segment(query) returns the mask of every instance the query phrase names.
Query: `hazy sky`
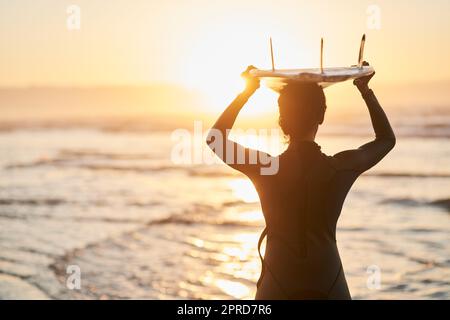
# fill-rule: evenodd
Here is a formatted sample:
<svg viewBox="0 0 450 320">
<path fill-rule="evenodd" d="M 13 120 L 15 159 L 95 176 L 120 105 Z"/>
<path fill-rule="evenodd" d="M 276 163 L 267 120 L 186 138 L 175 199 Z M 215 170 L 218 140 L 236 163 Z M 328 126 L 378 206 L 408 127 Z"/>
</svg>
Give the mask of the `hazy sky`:
<svg viewBox="0 0 450 320">
<path fill-rule="evenodd" d="M 219 81 L 227 86 L 247 64 L 253 64 L 262 68 L 269 68 L 268 36 L 273 36 L 277 67 L 318 66 L 320 36 L 325 37 L 325 66 L 351 65 L 356 62 L 360 37 L 363 33 L 367 33 L 366 58 L 376 67 L 378 80 L 382 83 L 438 82 L 450 79 L 449 0 L 328 1 L 272 0 L 229 0 L 225 1 L 205 0 L 70 0 L 0 0 L 0 85 L 7 86 L 38 85 L 81 85 L 142 84 L 154 82 L 170 82 L 212 91 Z M 81 30 L 69 31 L 66 26 L 68 15 L 65 10 L 72 3 L 81 8 Z M 373 3 L 380 9 L 381 30 L 367 28 L 368 8 Z"/>
</svg>

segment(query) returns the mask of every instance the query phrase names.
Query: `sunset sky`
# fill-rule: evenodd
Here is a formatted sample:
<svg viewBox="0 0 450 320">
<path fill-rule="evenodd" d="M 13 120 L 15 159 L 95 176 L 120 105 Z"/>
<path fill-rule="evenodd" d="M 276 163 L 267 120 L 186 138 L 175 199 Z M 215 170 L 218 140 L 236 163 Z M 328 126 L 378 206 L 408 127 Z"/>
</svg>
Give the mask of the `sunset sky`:
<svg viewBox="0 0 450 320">
<path fill-rule="evenodd" d="M 273 37 L 275 49 L 276 66 L 280 68 L 313 67 L 318 65 L 320 36 L 325 38 L 325 66 L 346 66 L 356 63 L 360 36 L 367 33 L 366 57 L 377 70 L 377 80 L 380 85 L 417 83 L 434 84 L 450 80 L 450 43 L 448 35 L 450 24 L 448 17 L 450 6 L 449 0 L 347 1 L 317 1 L 283 0 L 275 1 L 253 0 L 246 1 L 184 0 L 153 1 L 95 0 L 62 1 L 58 0 L 0 0 L 0 86 L 72 86 L 139 85 L 155 83 L 171 83 L 202 91 L 214 96 L 236 91 L 242 83 L 238 75 L 249 63 L 265 69 L 271 66 L 267 38 Z M 66 28 L 67 6 L 75 4 L 81 8 L 81 30 L 71 31 Z M 373 3 L 380 8 L 381 30 L 372 30 L 367 28 L 368 8 Z"/>
</svg>

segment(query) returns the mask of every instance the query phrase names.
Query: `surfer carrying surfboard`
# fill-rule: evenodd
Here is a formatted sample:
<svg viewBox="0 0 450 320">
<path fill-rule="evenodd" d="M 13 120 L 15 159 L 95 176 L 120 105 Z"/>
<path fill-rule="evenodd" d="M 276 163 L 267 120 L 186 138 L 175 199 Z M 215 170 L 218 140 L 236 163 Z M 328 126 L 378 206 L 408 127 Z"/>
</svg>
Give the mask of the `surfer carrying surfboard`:
<svg viewBox="0 0 450 320">
<path fill-rule="evenodd" d="M 247 81 L 246 89 L 234 100 L 222 114 L 212 128 L 206 142 L 222 160 L 233 168 L 245 174 L 253 183 L 259 195 L 266 225 L 258 244 L 258 251 L 266 234 L 267 240 L 264 260 L 260 253 L 262 264 L 261 275 L 257 285 L 256 299 L 351 299 L 336 242 L 336 225 L 346 196 L 355 180 L 364 172 L 379 162 L 395 146 L 395 135 L 388 120 L 373 91 L 369 88 L 368 84 L 374 73 L 360 77 L 354 81 L 366 104 L 370 115 L 375 135 L 374 139 L 356 149 L 343 151 L 331 156 L 324 154 L 318 144 L 314 141 L 319 125 L 323 123 L 326 106 L 326 101 L 323 88 L 315 82 L 289 81 L 280 92 L 279 100 L 280 125 L 289 142 L 287 150 L 278 156 L 279 170 L 273 175 L 263 175 L 260 170 L 264 163 L 248 161 L 240 162 L 232 158 L 241 152 L 246 155 L 246 159 L 251 154 L 264 152 L 250 149 L 228 139 L 228 133 L 231 129 L 239 112 L 253 93 L 260 87 L 259 78 L 250 76 L 250 71 L 255 69 L 251 65 L 243 74 Z M 219 131 L 225 139 L 219 148 L 214 147 L 214 131 Z M 274 157 L 265 153 L 264 157 Z"/>
</svg>

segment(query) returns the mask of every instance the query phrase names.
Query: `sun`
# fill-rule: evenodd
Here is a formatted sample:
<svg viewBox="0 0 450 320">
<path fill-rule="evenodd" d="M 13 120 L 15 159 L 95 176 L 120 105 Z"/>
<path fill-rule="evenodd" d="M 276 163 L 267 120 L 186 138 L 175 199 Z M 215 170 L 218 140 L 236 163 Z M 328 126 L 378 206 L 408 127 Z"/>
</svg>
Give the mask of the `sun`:
<svg viewBox="0 0 450 320">
<path fill-rule="evenodd" d="M 185 86 L 199 91 L 204 94 L 208 103 L 207 109 L 201 112 L 216 113 L 224 109 L 245 86 L 245 82 L 240 76 L 241 72 L 245 70 L 247 66 L 252 64 L 262 69 L 270 67 L 269 35 L 276 34 L 279 41 L 283 40 L 287 41 L 284 33 L 273 26 L 267 26 L 267 28 L 261 28 L 261 24 L 251 22 L 253 17 L 233 15 L 230 20 L 218 21 L 211 23 L 209 28 L 203 30 L 196 35 L 192 41 L 192 46 L 190 52 L 185 58 L 185 65 L 182 75 L 182 81 Z M 276 95 L 262 85 L 252 99 L 251 115 L 259 115 L 272 111 Z"/>
</svg>

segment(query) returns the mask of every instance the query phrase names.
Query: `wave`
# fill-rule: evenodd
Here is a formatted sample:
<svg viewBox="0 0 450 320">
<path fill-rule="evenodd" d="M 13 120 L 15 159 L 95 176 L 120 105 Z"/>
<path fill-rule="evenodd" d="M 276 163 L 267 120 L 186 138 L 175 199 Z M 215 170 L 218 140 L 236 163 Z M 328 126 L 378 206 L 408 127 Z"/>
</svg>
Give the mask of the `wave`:
<svg viewBox="0 0 450 320">
<path fill-rule="evenodd" d="M 193 176 L 214 176 L 223 175 L 210 170 L 205 171 L 203 166 L 199 165 L 165 164 L 158 163 L 153 165 L 144 164 L 134 165 L 132 161 L 144 160 L 146 163 L 156 158 L 148 154 L 128 154 L 101 152 L 94 150 L 87 149 L 83 150 L 73 150 L 63 149 L 58 152 L 56 156 L 47 158 L 42 158 L 27 162 L 20 162 L 7 164 L 3 167 L 7 170 L 14 169 L 22 169 L 39 167 L 44 166 L 67 167 L 73 167 L 96 171 L 100 170 L 143 173 L 148 172 L 169 171 L 167 170 L 183 171 L 187 174 Z M 131 161 L 127 163 L 120 160 Z M 97 160 L 106 160 L 101 162 Z M 226 172 L 224 175 L 228 175 Z"/>
<path fill-rule="evenodd" d="M 226 208 L 229 207 L 244 206 L 248 205 L 252 205 L 255 203 L 251 203 L 240 200 L 237 200 L 233 201 L 227 201 L 222 203 L 222 207 Z"/>
<path fill-rule="evenodd" d="M 238 172 L 234 171 L 215 171 L 195 170 L 188 170 L 190 176 L 197 177 L 207 177 L 211 178 L 230 177 L 235 177 L 240 175 Z"/>
<path fill-rule="evenodd" d="M 127 166 L 107 165 L 103 164 L 99 165 L 89 164 L 78 164 L 74 166 L 81 168 L 91 170 L 103 170 L 110 171 L 131 172 L 135 172 L 140 173 L 151 172 L 172 171 L 170 170 L 178 171 L 180 170 L 184 172 L 185 168 L 180 166 L 172 165 L 147 166 Z"/>
<path fill-rule="evenodd" d="M 96 130 L 113 134 L 132 133 L 140 133 L 144 134 L 160 132 L 167 132 L 168 134 L 172 131 L 179 128 L 192 128 L 192 122 L 194 118 L 175 120 L 166 118 L 149 122 L 138 117 L 137 119 L 117 120 L 110 119 L 96 120 L 84 120 L 70 119 L 58 121 L 59 120 L 11 121 L 0 121 L 0 132 L 29 131 L 62 130 Z M 450 126 L 448 123 L 449 116 L 445 115 L 439 118 L 433 117 L 421 117 L 418 119 L 410 119 L 406 122 L 396 121 L 395 131 L 398 137 L 422 138 L 450 138 Z M 321 134 L 329 136 L 367 137 L 373 135 L 371 126 L 365 124 L 361 124 L 359 118 L 344 123 L 338 124 L 331 123 L 327 126 L 321 129 Z"/>
<path fill-rule="evenodd" d="M 72 205 L 81 204 L 85 205 L 88 204 L 95 207 L 106 207 L 110 204 L 103 200 L 98 200 L 85 202 L 81 203 L 76 201 L 63 199 L 59 198 L 38 198 L 34 199 L 32 198 L 28 199 L 6 198 L 0 198 L 0 206 L 45 206 L 49 207 L 58 206 L 69 204 Z M 152 207 L 159 206 L 163 205 L 163 202 L 151 200 L 152 201 L 141 201 L 133 200 L 125 203 L 126 206 L 137 207 Z"/>
<path fill-rule="evenodd" d="M 93 170 L 117 171 L 126 172 L 137 172 L 139 173 L 152 172 L 174 170 L 179 170 L 184 171 L 188 168 L 182 166 L 176 165 L 158 165 L 154 166 L 134 165 L 123 165 L 101 164 L 97 164 L 77 163 L 70 159 L 70 160 L 62 158 L 54 158 L 52 159 L 42 159 L 34 161 L 22 163 L 18 163 L 6 165 L 4 168 L 8 170 L 13 169 L 20 169 L 33 168 L 43 166 L 70 167 L 76 167 L 84 169 Z"/>
<path fill-rule="evenodd" d="M 448 199 L 440 199 L 429 202 L 430 205 L 441 207 L 445 209 L 449 212 L 450 212 L 450 198 Z"/>
<path fill-rule="evenodd" d="M 219 226 L 230 227 L 253 227 L 256 225 L 251 222 L 231 220 L 211 219 L 206 219 L 203 217 L 197 217 L 186 215 L 185 213 L 179 214 L 168 216 L 169 217 L 153 220 L 147 223 L 147 226 L 161 225 L 166 224 L 178 224 L 185 225 L 202 224 Z"/>
<path fill-rule="evenodd" d="M 409 228 L 404 230 L 407 232 L 420 233 L 430 233 L 438 232 L 442 231 L 438 229 L 426 228 Z"/>
<path fill-rule="evenodd" d="M 400 178 L 450 178 L 450 173 L 428 173 L 408 172 L 377 172 L 373 173 L 366 173 L 362 176 L 377 177 Z"/>
<path fill-rule="evenodd" d="M 76 151 L 65 153 L 74 156 L 70 157 L 60 156 L 53 158 L 40 159 L 35 161 L 9 164 L 4 167 L 6 169 L 23 169 L 44 166 L 69 167 L 75 167 L 89 170 L 98 171 L 103 170 L 107 171 L 130 172 L 142 173 L 164 171 L 181 171 L 192 177 L 204 177 L 208 178 L 229 177 L 234 177 L 239 176 L 239 173 L 229 170 L 213 170 L 205 169 L 205 166 L 197 165 L 179 165 L 175 164 L 159 165 L 122 165 L 99 163 L 101 164 L 87 163 L 82 161 L 76 162 L 84 156 L 93 155 L 110 160 L 124 159 L 129 160 L 145 159 L 138 155 L 122 155 L 116 154 L 111 156 L 106 153 L 102 154 Z M 368 177 L 393 178 L 450 178 L 450 173 L 431 173 L 409 172 L 375 172 L 373 173 L 364 173 L 363 176 Z M 82 154 L 83 156 L 77 157 L 78 154 Z"/>
<path fill-rule="evenodd" d="M 368 231 L 368 229 L 363 227 L 356 226 L 354 227 L 338 227 L 339 231 L 352 232 L 363 232 Z"/>
<path fill-rule="evenodd" d="M 63 149 L 59 151 L 59 155 L 63 158 L 74 158 L 72 159 L 87 158 L 103 159 L 114 160 L 142 160 L 155 159 L 148 154 L 126 154 L 114 153 L 102 152 L 95 150 L 91 150 L 87 149 L 83 150 L 75 150 Z"/>
<path fill-rule="evenodd" d="M 53 221 L 66 221 L 81 222 L 92 223 L 92 222 L 124 224 L 133 224 L 140 225 L 146 222 L 146 220 L 140 219 L 123 218 L 109 217 L 97 217 L 75 216 L 57 216 L 50 214 L 45 214 L 33 215 L 17 213 L 8 213 L 0 212 L 0 218 L 12 220 L 26 220 L 30 218 L 34 221 L 37 219 L 49 219 Z"/>
<path fill-rule="evenodd" d="M 430 206 L 439 207 L 445 209 L 446 211 L 450 213 L 450 198 L 439 199 L 431 201 L 421 201 L 416 199 L 408 198 L 392 198 L 390 199 L 386 199 L 381 201 L 380 203 L 383 204 L 393 204 L 411 207 L 424 206 Z"/>
<path fill-rule="evenodd" d="M 0 199 L 0 206 L 3 205 L 7 206 L 8 205 L 15 205 L 34 206 L 56 206 L 68 203 L 68 201 L 61 199 L 54 198 L 42 199 L 14 199 L 10 198 L 12 199 Z"/>
<path fill-rule="evenodd" d="M 51 158 L 53 159 L 41 159 L 29 162 L 17 163 L 9 164 L 3 167 L 7 170 L 22 169 L 28 169 L 46 166 L 63 167 L 72 167 L 95 171 L 105 171 L 128 172 L 142 173 L 170 171 L 180 171 L 192 177 L 204 177 L 208 178 L 229 177 L 234 177 L 239 176 L 239 173 L 231 171 L 219 171 L 203 170 L 203 167 L 199 165 L 180 165 L 176 164 L 158 165 L 127 165 L 105 164 L 99 164 L 79 162 L 76 161 L 81 159 Z M 131 157 L 124 156 L 120 159 L 126 159 L 130 161 Z"/>
</svg>

